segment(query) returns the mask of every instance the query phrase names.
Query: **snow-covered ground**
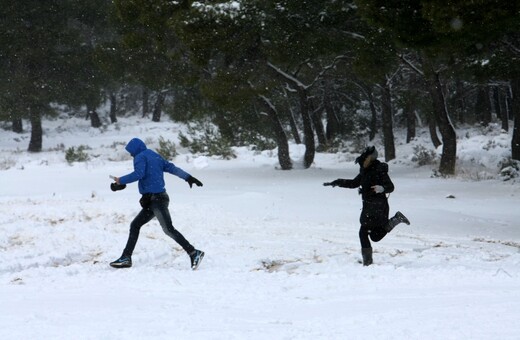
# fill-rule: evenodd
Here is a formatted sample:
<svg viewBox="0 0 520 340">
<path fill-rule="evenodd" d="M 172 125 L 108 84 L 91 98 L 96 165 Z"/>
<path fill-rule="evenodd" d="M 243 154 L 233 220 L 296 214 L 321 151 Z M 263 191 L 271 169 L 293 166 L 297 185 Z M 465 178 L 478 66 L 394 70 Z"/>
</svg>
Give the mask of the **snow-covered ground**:
<svg viewBox="0 0 520 340">
<path fill-rule="evenodd" d="M 410 218 L 412 226 L 401 225 L 379 243 L 374 243 L 374 265 L 365 268 L 360 263 L 358 232 L 361 201 L 356 191 L 322 186 L 325 181 L 356 176 L 355 154 L 318 154 L 311 170 L 277 171 L 275 152 L 254 153 L 243 148 L 236 149 L 237 158 L 230 161 L 191 155 L 181 148 L 174 163 L 202 181 L 205 186 L 191 189 L 185 182 L 171 175 L 166 178 L 174 224 L 195 246 L 207 253 L 198 271 L 190 271 L 188 255 L 163 233 L 156 219 L 143 227 L 130 269 L 116 270 L 107 264 L 119 257 L 126 242 L 129 224 L 139 210 L 136 184 L 116 193 L 109 190 L 109 175 L 124 175 L 133 169 L 123 145 L 134 135 L 153 144 L 159 136 L 175 141 L 182 126 L 170 122 L 156 123 L 124 117 L 119 124 L 101 130 L 88 128 L 88 122 L 79 119 L 44 121 L 44 153 L 26 154 L 29 134 L 17 135 L 0 130 L 0 339 L 519 339 L 520 304 L 520 183 L 494 179 L 496 161 L 507 154 L 511 135 L 493 131 L 482 137 L 478 131 L 467 130 L 459 142 L 459 176 L 448 179 L 432 178 L 431 167 L 415 167 L 411 161 L 413 146 L 397 140 L 398 159 L 390 162 L 390 175 L 397 189 L 390 197 L 391 214 L 400 209 Z M 91 161 L 70 165 L 65 162 L 64 148 L 89 144 Z M 301 156 L 302 150 L 293 145 L 293 159 Z M 427 134 L 414 143 L 428 145 Z"/>
</svg>

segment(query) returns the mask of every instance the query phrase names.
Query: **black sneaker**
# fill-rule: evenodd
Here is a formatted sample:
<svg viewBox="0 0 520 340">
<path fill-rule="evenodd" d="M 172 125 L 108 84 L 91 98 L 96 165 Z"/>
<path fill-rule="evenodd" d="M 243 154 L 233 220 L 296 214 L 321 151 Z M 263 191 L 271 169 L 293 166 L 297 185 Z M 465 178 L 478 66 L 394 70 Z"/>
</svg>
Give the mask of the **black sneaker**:
<svg viewBox="0 0 520 340">
<path fill-rule="evenodd" d="M 410 225 L 410 221 L 408 220 L 406 216 L 405 216 L 399 211 L 397 212 L 396 212 L 395 216 L 399 221 L 400 222 L 404 223 L 408 225 Z"/>
<path fill-rule="evenodd" d="M 130 256 L 126 256 L 124 255 L 119 258 L 119 259 L 115 261 L 110 263 L 110 267 L 111 266 L 115 268 L 127 268 L 132 266 L 132 261 Z"/>
<path fill-rule="evenodd" d="M 192 270 L 196 270 L 200 264 L 203 258 L 205 253 L 203 251 L 197 250 L 195 250 L 189 254 L 191 262 L 191 266 Z"/>
</svg>

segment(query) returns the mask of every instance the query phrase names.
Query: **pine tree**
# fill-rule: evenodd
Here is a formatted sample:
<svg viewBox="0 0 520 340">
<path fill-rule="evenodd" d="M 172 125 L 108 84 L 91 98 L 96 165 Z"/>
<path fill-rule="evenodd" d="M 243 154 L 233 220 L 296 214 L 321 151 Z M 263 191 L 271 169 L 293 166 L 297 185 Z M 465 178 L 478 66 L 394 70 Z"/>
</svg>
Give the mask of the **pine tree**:
<svg viewBox="0 0 520 340">
<path fill-rule="evenodd" d="M 373 24 L 390 32 L 397 43 L 410 48 L 420 51 L 423 64 L 423 73 L 429 89 L 437 122 L 443 138 L 443 151 L 439 171 L 444 174 L 453 174 L 455 170 L 456 150 L 456 134 L 446 110 L 446 102 L 443 87 L 441 69 L 448 70 L 453 66 L 453 62 L 462 59 L 486 49 L 489 45 L 499 39 L 513 27 L 518 28 L 518 12 L 520 4 L 516 2 L 498 2 L 493 0 L 471 1 L 435 1 L 405 0 L 407 1 L 357 0 L 363 15 Z"/>
<path fill-rule="evenodd" d="M 57 101 L 62 97 L 63 81 L 68 72 L 67 59 L 71 54 L 76 42 L 76 35 L 69 25 L 68 17 L 71 1 L 44 1 L 29 0 L 20 2 L 0 1 L 2 19 L 0 23 L 2 53 L 1 60 L 1 73 L 5 81 L 0 85 L 2 94 L 8 106 L 1 109 L 9 112 L 13 118 L 29 118 L 31 125 L 31 138 L 28 149 L 32 152 L 39 152 L 42 148 L 42 133 L 41 118 L 42 114 L 51 112 L 49 108 L 49 103 Z"/>
</svg>

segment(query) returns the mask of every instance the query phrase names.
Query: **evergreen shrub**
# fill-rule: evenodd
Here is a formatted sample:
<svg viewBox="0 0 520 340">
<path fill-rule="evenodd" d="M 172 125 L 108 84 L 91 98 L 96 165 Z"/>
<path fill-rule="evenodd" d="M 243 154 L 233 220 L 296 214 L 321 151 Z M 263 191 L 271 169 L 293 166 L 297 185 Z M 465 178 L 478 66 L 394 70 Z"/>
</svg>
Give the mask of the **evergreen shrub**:
<svg viewBox="0 0 520 340">
<path fill-rule="evenodd" d="M 65 151 L 65 157 L 66 161 L 70 164 L 74 162 L 85 162 L 89 160 L 90 156 L 84 151 L 90 149 L 89 147 L 84 145 L 77 146 L 77 150 L 74 146 L 69 148 Z"/>
</svg>

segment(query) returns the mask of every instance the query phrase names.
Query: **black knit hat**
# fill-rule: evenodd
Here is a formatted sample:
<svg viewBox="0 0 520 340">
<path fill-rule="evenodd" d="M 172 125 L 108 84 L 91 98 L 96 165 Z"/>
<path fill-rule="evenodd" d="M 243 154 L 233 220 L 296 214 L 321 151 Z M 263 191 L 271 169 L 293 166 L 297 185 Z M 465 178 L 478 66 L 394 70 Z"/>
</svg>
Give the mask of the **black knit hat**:
<svg viewBox="0 0 520 340">
<path fill-rule="evenodd" d="M 369 157 L 370 157 L 374 160 L 377 159 L 378 155 L 378 153 L 374 146 L 368 146 L 370 147 L 366 147 L 366 148 L 362 154 L 358 157 L 356 158 L 355 163 L 363 164 L 365 160 Z"/>
</svg>

